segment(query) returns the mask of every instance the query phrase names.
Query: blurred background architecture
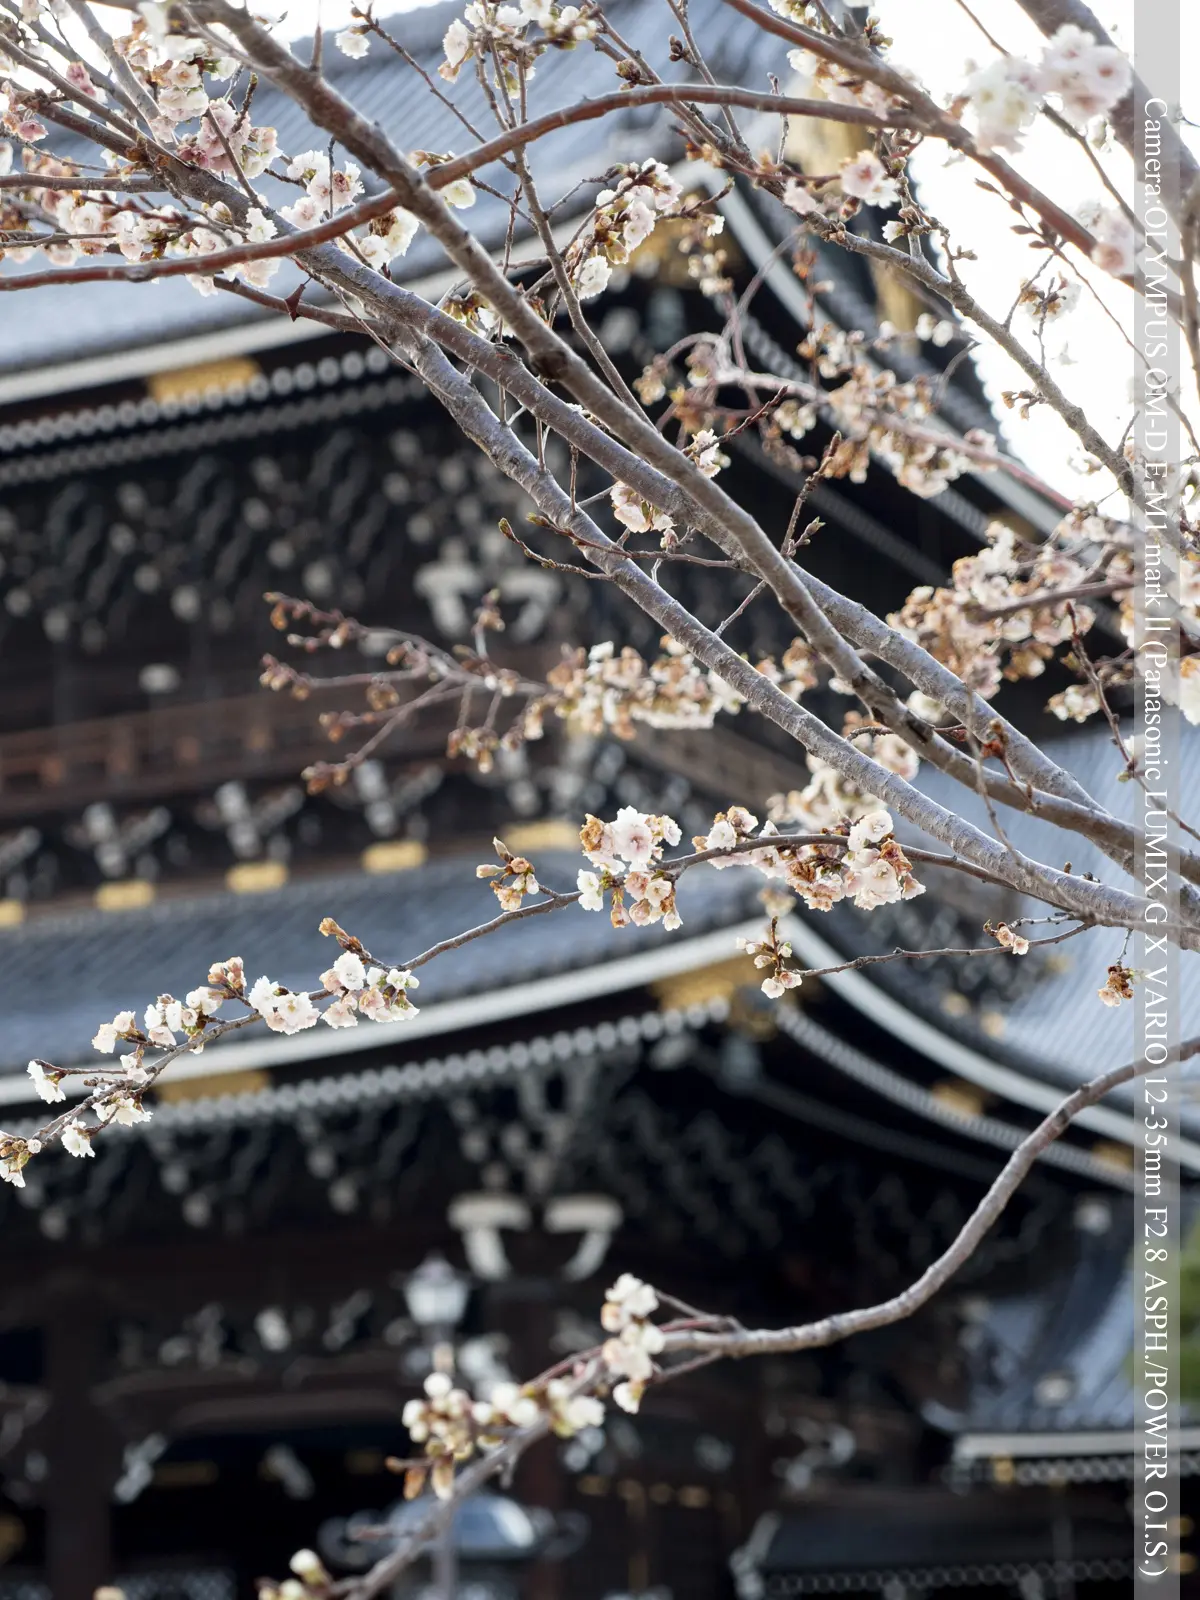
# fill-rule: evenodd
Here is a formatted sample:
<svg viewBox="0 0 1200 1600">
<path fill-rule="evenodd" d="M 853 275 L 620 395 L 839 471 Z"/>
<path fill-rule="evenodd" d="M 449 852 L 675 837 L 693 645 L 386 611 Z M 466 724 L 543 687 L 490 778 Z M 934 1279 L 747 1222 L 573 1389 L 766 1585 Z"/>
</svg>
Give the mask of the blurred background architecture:
<svg viewBox="0 0 1200 1600">
<path fill-rule="evenodd" d="M 116 1132 L 94 1162 L 45 1157 L 0 1198 L 0 1600 L 84 1600 L 114 1576 L 131 1600 L 239 1600 L 307 1543 L 340 1575 L 373 1559 L 403 1518 L 385 1458 L 405 1449 L 399 1415 L 443 1342 L 472 1386 L 530 1373 L 596 1339 L 603 1286 L 624 1269 L 747 1321 L 795 1321 L 884 1297 L 906 1285 L 951 1239 L 1013 1146 L 1065 1086 L 1124 1053 L 1079 998 L 1095 986 L 1069 955 L 849 972 L 770 1009 L 734 939 L 762 922 L 748 886 L 713 873 L 684 884 L 676 936 L 567 915 L 468 946 L 423 973 L 420 1018 L 394 1028 L 240 1038 L 213 1048 L 163 1086 L 150 1124 Z M 297 701 L 257 689 L 258 657 L 281 646 L 261 596 L 278 589 L 454 646 L 486 589 L 498 588 L 508 627 L 497 648 L 524 671 L 545 671 L 564 640 L 657 646 L 652 625 L 605 590 L 529 564 L 496 526 L 525 516 L 519 493 L 458 439 L 420 387 L 374 346 L 170 283 L 37 292 L 0 350 L 0 952 L 5 977 L 0 1082 L 5 1127 L 34 1126 L 26 1060 L 84 1063 L 96 1023 L 162 989 L 184 992 L 220 957 L 298 984 L 323 963 L 318 923 L 327 914 L 397 961 L 490 915 L 493 899 L 472 873 L 498 833 L 554 886 L 574 880 L 579 817 L 630 803 L 706 832 L 715 809 L 804 786 L 796 751 L 742 718 L 703 735 L 657 732 L 628 744 L 549 737 L 483 775 L 445 754 L 448 726 L 430 714 L 337 789 L 307 796 L 299 771 L 330 751 L 318 718 L 337 696 Z M 532 1452 L 509 1485 L 465 1508 L 450 1546 L 403 1589 L 477 1600 L 755 1600 L 813 1592 L 1096 1598 L 1128 1592 L 1131 1457 L 1128 1103 L 1093 1110 L 1046 1159 L 952 1289 L 914 1320 L 812 1356 L 697 1372 L 628 1417 Z M 879 473 L 816 490 L 812 569 L 886 609 L 974 548 L 995 515 L 1046 530 L 1059 513 L 1014 482 L 968 476 L 924 500 Z M 662 250 L 642 252 L 600 311 L 603 344 L 631 375 L 687 333 L 720 326 L 723 305 Z M 927 897 L 862 918 L 805 918 L 794 939 L 807 963 L 915 944 L 974 945 L 981 921 L 1014 908 L 934 881 Z M 722 200 L 735 293 L 762 279 L 744 323 L 752 351 L 795 350 L 808 313 L 778 220 L 736 186 Z M 537 146 L 562 190 L 636 154 L 683 160 L 668 117 L 651 108 Z M 737 439 L 728 479 L 772 526 L 784 524 L 821 427 L 801 447 Z M 924 308 L 839 258 L 819 311 L 846 329 L 913 328 Z M 967 360 L 913 336 L 895 362 L 944 381 L 943 412 L 957 427 L 991 426 Z M 395 124 L 394 62 L 333 63 L 361 108 Z M 402 37 L 432 66 L 449 13 L 441 6 L 405 15 Z M 583 52 L 545 61 L 548 103 L 589 91 Z M 405 144 L 448 148 L 444 111 L 413 94 Z M 770 611 L 749 609 L 735 641 L 750 654 L 786 648 Z M 257 112 L 289 150 L 318 142 L 261 90 Z M 728 81 L 763 82 L 777 52 L 747 30 L 756 58 L 722 62 Z M 1103 740 L 1081 732 L 1069 759 L 1102 786 L 1110 760 Z M 719 599 L 713 574 L 686 567 L 680 582 L 695 605 Z M 402 265 L 427 293 L 440 285 L 421 239 Z M 479 225 L 502 232 L 508 212 L 483 195 Z M 614 0 L 636 37 L 641 0 Z M 1041 733 L 1042 682 L 1024 712 Z"/>
</svg>

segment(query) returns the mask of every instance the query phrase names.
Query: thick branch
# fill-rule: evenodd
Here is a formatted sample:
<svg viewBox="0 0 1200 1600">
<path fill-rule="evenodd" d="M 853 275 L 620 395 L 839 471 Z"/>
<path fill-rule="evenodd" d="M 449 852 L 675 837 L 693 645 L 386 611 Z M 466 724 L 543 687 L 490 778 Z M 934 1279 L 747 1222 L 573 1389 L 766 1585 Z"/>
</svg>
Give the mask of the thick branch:
<svg viewBox="0 0 1200 1600">
<path fill-rule="evenodd" d="M 499 135 L 466 154 L 428 169 L 426 180 L 435 190 L 559 129 L 639 105 L 656 104 L 683 105 L 690 103 L 734 106 L 792 117 L 804 116 L 874 128 L 921 129 L 929 124 L 917 114 L 901 112 L 883 115 L 864 107 L 770 94 L 727 85 L 687 84 L 655 84 L 627 89 L 581 101 L 529 120 Z"/>
<path fill-rule="evenodd" d="M 355 227 L 395 209 L 398 201 L 391 190 L 367 199 L 311 228 L 283 233 L 271 239 L 233 247 L 204 255 L 106 265 L 36 271 L 10 277 L 0 275 L 0 291 L 25 289 L 85 282 L 144 282 L 172 276 L 211 276 L 228 268 L 260 260 L 292 256 L 344 236 Z M 191 225 L 204 226 L 201 220 Z"/>
</svg>

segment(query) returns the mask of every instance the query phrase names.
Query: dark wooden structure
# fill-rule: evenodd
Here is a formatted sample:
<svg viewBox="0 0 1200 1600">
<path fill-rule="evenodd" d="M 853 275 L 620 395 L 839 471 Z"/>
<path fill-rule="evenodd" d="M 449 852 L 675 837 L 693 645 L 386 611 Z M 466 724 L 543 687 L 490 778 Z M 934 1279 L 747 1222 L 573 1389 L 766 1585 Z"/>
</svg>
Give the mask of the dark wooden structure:
<svg viewBox="0 0 1200 1600">
<path fill-rule="evenodd" d="M 952 1238 L 1022 1130 L 1099 1048 L 1086 1032 L 1048 1053 L 1046 1018 L 1070 1005 L 1079 979 L 1046 962 L 959 966 L 951 959 L 805 991 L 800 1009 L 767 1009 L 733 941 L 759 914 L 752 887 L 715 873 L 684 888 L 684 929 L 670 940 L 581 915 L 527 924 L 428 969 L 415 1024 L 230 1042 L 165 1087 L 150 1124 L 114 1134 L 94 1162 L 40 1158 L 24 1191 L 0 1191 L 0 1600 L 83 1600 L 115 1578 L 131 1600 L 239 1600 L 307 1543 L 350 1570 L 354 1527 L 382 1520 L 398 1494 L 382 1462 L 404 1444 L 399 1415 L 429 1363 L 404 1284 L 432 1252 L 470 1274 L 471 1296 L 454 1338 L 471 1381 L 529 1372 L 593 1339 L 606 1274 L 631 1269 L 695 1302 L 765 1322 L 819 1315 L 900 1289 Z M 530 566 L 496 529 L 525 510 L 511 484 L 453 442 L 423 393 L 371 346 L 254 315 L 160 284 L 149 330 L 122 289 L 105 324 L 35 316 L 0 356 L 0 925 L 6 985 L 0 1059 L 4 1127 L 34 1126 L 25 1060 L 85 1061 L 97 1021 L 163 987 L 184 992 L 222 955 L 298 984 L 320 968 L 325 913 L 397 958 L 487 916 L 492 898 L 471 872 L 495 832 L 534 855 L 548 883 L 573 877 L 569 819 L 627 804 L 672 812 L 690 834 L 733 798 L 757 804 L 803 780 L 794 751 L 740 723 L 618 744 L 550 739 L 484 777 L 445 756 L 445 725 L 423 723 L 334 794 L 306 796 L 297 773 L 323 750 L 316 704 L 253 692 L 258 655 L 277 646 L 260 594 L 282 588 L 453 644 L 467 637 L 472 604 L 498 586 L 510 624 L 505 646 L 534 671 L 564 638 L 655 646 L 654 628 L 603 591 Z M 521 1559 L 460 1557 L 460 1600 L 705 1600 L 812 1592 L 1105 1594 L 1127 1574 L 1120 1474 L 1063 1468 L 1098 1431 L 1119 1462 L 1132 1420 L 1114 1333 L 1104 1400 L 1059 1381 L 1085 1329 L 1121 1291 L 1127 1105 L 1096 1111 L 1042 1165 L 959 1283 L 919 1319 L 817 1356 L 700 1373 L 576 1440 L 531 1452 L 511 1489 L 537 1534 Z M 926 502 L 882 476 L 821 489 L 813 568 L 888 607 L 971 548 L 996 510 L 1047 526 L 1054 513 L 1016 486 L 966 477 Z M 663 259 L 614 289 L 600 333 L 629 371 L 720 312 Z M 797 924 L 797 949 L 850 953 L 977 930 L 981 905 L 943 886 L 896 913 Z M 583 178 L 636 149 L 676 156 L 668 119 L 629 117 L 555 148 L 556 175 Z M 746 323 L 756 351 L 786 363 L 797 339 L 793 288 L 773 270 Z M 752 194 L 725 199 L 734 272 L 741 284 L 783 243 Z M 729 471 L 785 522 L 796 477 L 746 444 Z M 877 288 L 842 265 L 824 309 L 845 326 L 872 326 Z M 338 63 L 358 104 L 387 118 L 381 63 Z M 442 6 L 404 18 L 410 47 L 434 60 L 448 13 Z M 945 399 L 958 427 L 987 422 L 967 366 Z M 736 642 L 749 653 L 784 646 L 768 613 L 749 610 Z M 760 81 L 771 61 L 730 42 L 726 78 Z M 1011 1300 L 1027 1307 L 1018 1372 L 1005 1348 Z M 702 569 L 687 572 L 687 597 L 704 610 L 721 598 Z M 1018 1491 L 1065 1477 L 1080 1481 L 1053 1504 Z M 1073 1317 L 1054 1322 L 1065 1281 L 1079 1290 Z M 49 999 L 56 971 L 71 974 L 70 999 Z M 405 268 L 431 270 L 420 241 Z"/>
</svg>

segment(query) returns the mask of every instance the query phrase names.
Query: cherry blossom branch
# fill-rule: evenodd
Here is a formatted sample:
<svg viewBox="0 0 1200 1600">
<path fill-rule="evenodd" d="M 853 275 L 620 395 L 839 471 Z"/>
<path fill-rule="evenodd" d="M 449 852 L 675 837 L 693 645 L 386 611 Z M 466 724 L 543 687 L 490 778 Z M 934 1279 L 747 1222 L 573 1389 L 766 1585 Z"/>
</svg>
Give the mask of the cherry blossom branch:
<svg viewBox="0 0 1200 1600">
<path fill-rule="evenodd" d="M 387 190 L 306 229 L 290 231 L 273 238 L 205 254 L 161 260 L 136 261 L 117 265 L 99 265 L 28 272 L 15 276 L 0 275 L 0 290 L 16 290 L 91 282 L 145 282 L 172 276 L 210 276 L 222 270 L 256 261 L 293 256 L 344 236 L 357 226 L 393 211 L 398 203 L 395 193 Z"/>
<path fill-rule="evenodd" d="M 519 124 L 463 155 L 427 169 L 426 180 L 436 190 L 555 131 L 635 106 L 651 104 L 683 105 L 689 103 L 731 106 L 869 127 L 922 129 L 929 125 L 919 114 L 900 112 L 881 114 L 865 107 L 758 92 L 735 86 L 715 84 L 650 84 L 582 100 Z"/>
<path fill-rule="evenodd" d="M 1178 191 L 1171 185 L 1164 185 L 1162 203 L 1175 213 L 1176 220 L 1182 228 L 1200 186 L 1200 167 L 1192 150 L 1181 138 L 1173 122 L 1165 115 L 1161 120 L 1163 170 L 1177 170 L 1180 176 Z M 1067 25 L 1082 29 L 1103 46 L 1112 46 L 1112 40 L 1092 10 L 1080 0 L 1017 0 L 1047 39 Z M 1130 91 L 1108 114 L 1108 119 L 1121 145 L 1136 162 L 1139 158 L 1138 128 L 1149 91 L 1135 75 Z"/>
<path fill-rule="evenodd" d="M 956 855 L 986 869 L 1016 889 L 1099 921 L 1127 927 L 1141 915 L 1142 899 L 1111 888 L 1088 884 L 1041 863 L 1014 862 L 996 841 L 923 794 L 836 735 L 807 710 L 787 697 L 640 571 L 567 496 L 554 479 L 495 416 L 475 389 L 431 345 L 407 344 L 405 354 L 433 392 L 439 396 L 466 436 L 475 440 L 505 473 L 525 486 L 553 525 L 580 534 L 600 549 L 587 550 L 587 559 L 607 572 L 619 588 L 752 705 L 866 793 L 870 793 L 918 827 L 952 847 Z M 1180 922 L 1173 929 L 1188 948 L 1200 944 L 1200 938 L 1192 927 Z"/>
<path fill-rule="evenodd" d="M 122 98 L 132 113 L 141 117 L 147 131 L 153 136 L 155 124 L 161 119 L 157 105 L 131 69 L 128 63 L 114 47 L 112 39 L 100 24 L 87 0 L 67 0 L 68 6 L 83 26 L 89 38 L 106 60 Z"/>
<path fill-rule="evenodd" d="M 439 1498 L 366 1573 L 333 1584 L 312 1552 L 298 1552 L 290 1565 L 309 1594 L 332 1594 L 338 1600 L 372 1600 L 390 1587 L 450 1524 L 459 1506 L 495 1476 L 509 1473 L 526 1451 L 554 1430 L 568 1435 L 595 1418 L 595 1397 L 605 1395 L 632 1359 L 646 1375 L 615 1387 L 636 1391 L 620 1402 L 636 1411 L 644 1390 L 675 1381 L 718 1359 L 789 1353 L 829 1346 L 860 1333 L 908 1319 L 925 1305 L 961 1270 L 999 1218 L 1040 1156 L 1063 1135 L 1078 1115 L 1120 1086 L 1152 1070 L 1141 1059 L 1098 1076 L 1066 1096 L 1018 1146 L 949 1247 L 906 1290 L 880 1303 L 781 1330 L 746 1329 L 731 1317 L 707 1315 L 687 1306 L 683 1319 L 657 1324 L 650 1320 L 659 1305 L 680 1303 L 625 1274 L 610 1289 L 601 1317 L 615 1336 L 608 1343 L 559 1362 L 524 1386 L 508 1385 L 480 1408 L 498 1436 L 480 1449 L 456 1419 L 461 1400 L 450 1392 L 450 1380 L 436 1377 L 425 1385 L 429 1400 L 410 1403 L 405 1422 L 430 1441 L 430 1456 L 395 1463 L 395 1470 L 416 1471 L 418 1486 L 432 1466 Z M 469 1461 L 460 1471 L 436 1474 L 450 1438 L 466 1439 Z M 1179 1046 L 1181 1063 L 1200 1053 L 1200 1037 Z"/>
<path fill-rule="evenodd" d="M 848 70 L 854 76 L 875 83 L 913 109 L 930 130 L 982 167 L 1001 184 L 1006 192 L 1031 207 L 1051 231 L 1090 256 L 1096 242 L 1088 230 L 997 155 L 982 152 L 967 130 L 901 73 L 858 46 L 763 10 L 751 0 L 725 0 L 726 4 L 754 22 L 757 26 Z"/>
<path fill-rule="evenodd" d="M 1106 1098 L 1114 1089 L 1154 1070 L 1143 1058 L 1096 1076 L 1064 1098 L 1018 1146 L 949 1248 L 910 1287 L 880 1304 L 826 1317 L 815 1322 L 778 1330 L 740 1330 L 733 1334 L 695 1333 L 666 1335 L 665 1352 L 684 1352 L 737 1357 L 788 1353 L 827 1346 L 858 1334 L 906 1319 L 927 1303 L 964 1266 L 1005 1208 L 1040 1155 L 1063 1134 L 1080 1112 Z M 1176 1057 L 1181 1063 L 1200 1053 L 1200 1036 L 1181 1043 Z"/>
<path fill-rule="evenodd" d="M 41 190 L 75 192 L 132 193 L 169 193 L 167 184 L 159 177 L 134 173 L 97 176 L 66 176 L 25 172 L 0 175 L 0 190 Z"/>
<path fill-rule="evenodd" d="M 677 453 L 660 454 L 665 442 L 639 418 L 634 418 L 545 325 L 529 312 L 523 302 L 497 274 L 490 259 L 442 208 L 434 207 L 432 195 L 374 128 L 367 126 L 326 83 L 315 87 L 299 73 L 297 62 L 262 29 L 220 0 L 208 0 L 208 4 L 239 37 L 252 54 L 259 51 L 259 64 L 305 103 L 316 121 L 324 121 L 362 159 L 375 160 L 396 183 L 406 204 L 415 210 L 516 330 L 545 371 L 558 371 L 601 419 L 629 438 L 634 447 L 655 451 L 654 465 L 662 467 L 701 509 L 717 511 L 718 528 L 722 516 L 739 524 L 737 532 L 753 544 L 768 566 L 780 558 L 753 522 L 685 460 L 680 468 Z M 888 692 L 854 658 L 791 576 L 780 575 L 777 564 L 772 587 L 786 591 L 785 606 L 834 667 L 860 694 L 869 691 L 864 703 L 884 721 L 895 716 L 895 705 L 888 705 Z M 906 736 L 919 745 L 924 735 L 910 721 Z M 907 262 L 900 252 L 890 253 Z"/>
<path fill-rule="evenodd" d="M 549 897 L 545 900 L 523 904 L 518 908 L 500 913 L 489 921 L 431 946 L 406 964 L 408 970 L 416 970 L 437 957 L 497 931 L 511 923 L 556 911 L 577 903 L 581 897 L 579 891 L 559 893 L 539 884 L 541 891 Z"/>
<path fill-rule="evenodd" d="M 900 960 L 915 961 L 943 958 L 974 958 L 995 954 L 1012 954 L 1011 946 L 1003 942 L 987 946 L 973 947 L 948 947 L 919 950 L 899 948 L 887 952 L 867 954 L 828 967 L 808 969 L 794 969 L 797 979 L 817 979 Z M 1040 938 L 1022 941 L 1021 956 L 1028 951 L 1060 944 L 1085 932 L 1091 931 L 1092 924 L 1082 923 L 1064 932 Z M 1018 925 L 1014 922 L 1002 925 L 1010 929 Z M 914 860 L 914 852 L 906 851 Z"/>
</svg>

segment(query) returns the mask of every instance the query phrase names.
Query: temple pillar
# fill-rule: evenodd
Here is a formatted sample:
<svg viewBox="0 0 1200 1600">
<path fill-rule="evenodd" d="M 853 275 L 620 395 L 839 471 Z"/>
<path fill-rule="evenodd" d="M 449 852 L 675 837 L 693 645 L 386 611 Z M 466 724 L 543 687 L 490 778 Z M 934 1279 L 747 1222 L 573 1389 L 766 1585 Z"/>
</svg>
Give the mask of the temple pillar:
<svg viewBox="0 0 1200 1600">
<path fill-rule="evenodd" d="M 117 1456 L 111 1427 L 93 1400 L 91 1391 L 99 1376 L 103 1323 L 94 1294 L 86 1295 L 81 1286 L 55 1295 L 48 1308 L 45 1328 L 46 1383 L 52 1399 L 40 1432 L 47 1461 L 44 1500 L 46 1523 L 46 1570 L 52 1600 L 91 1600 L 98 1587 L 113 1582 L 111 1527 L 111 1485 Z"/>
</svg>

